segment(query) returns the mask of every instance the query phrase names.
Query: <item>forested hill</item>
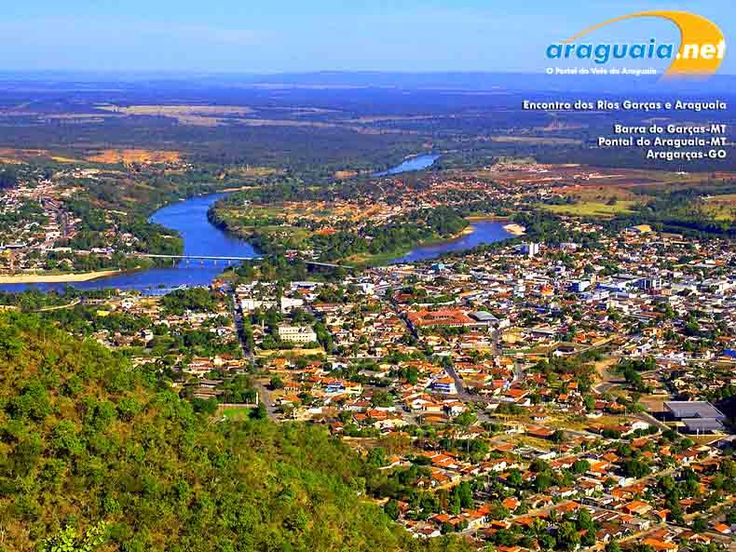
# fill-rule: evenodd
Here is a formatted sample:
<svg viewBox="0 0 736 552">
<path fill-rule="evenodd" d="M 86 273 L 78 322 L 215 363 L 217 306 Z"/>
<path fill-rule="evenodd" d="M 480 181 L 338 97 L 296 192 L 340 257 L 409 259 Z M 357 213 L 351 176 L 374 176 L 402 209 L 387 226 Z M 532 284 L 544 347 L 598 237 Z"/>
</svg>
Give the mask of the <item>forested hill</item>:
<svg viewBox="0 0 736 552">
<path fill-rule="evenodd" d="M 198 414 L 154 375 L 132 370 L 127 361 L 93 342 L 80 342 L 29 315 L 1 314 L 0 320 L 0 550 L 220 550 L 365 550 L 454 549 L 441 540 L 427 544 L 411 539 L 377 507 L 361 497 L 367 467 L 353 452 L 331 439 L 323 428 L 294 424 L 276 425 L 266 421 L 221 423 Z"/>
</svg>

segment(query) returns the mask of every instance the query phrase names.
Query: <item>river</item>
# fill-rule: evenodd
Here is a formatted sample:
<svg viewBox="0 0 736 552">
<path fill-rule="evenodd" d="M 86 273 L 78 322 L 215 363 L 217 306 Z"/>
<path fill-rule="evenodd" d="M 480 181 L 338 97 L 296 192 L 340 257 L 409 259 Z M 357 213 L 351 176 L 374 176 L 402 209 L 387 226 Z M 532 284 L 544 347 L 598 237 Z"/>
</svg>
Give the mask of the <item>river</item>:
<svg viewBox="0 0 736 552">
<path fill-rule="evenodd" d="M 207 218 L 208 209 L 225 194 L 213 194 L 193 198 L 168 205 L 155 212 L 151 217 L 151 221 L 179 232 L 183 239 L 185 255 L 232 256 L 257 258 L 257 253 L 250 244 L 232 236 L 212 225 Z M 180 286 L 196 286 L 207 285 L 228 266 L 226 262 L 200 261 L 182 261 L 173 262 L 171 267 L 135 271 L 86 282 L 60 283 L 0 284 L 1 291 L 21 291 L 30 287 L 44 291 L 61 290 L 68 286 L 80 289 L 101 289 L 106 288 L 133 289 L 148 293 L 161 293 Z M 418 247 L 407 254 L 392 261 L 392 263 L 425 260 L 437 257 L 445 253 L 467 249 L 483 244 L 496 242 L 511 237 L 497 221 L 477 221 L 472 224 L 474 231 L 454 240 Z M 434 153 L 409 158 L 400 164 L 375 176 L 384 176 L 425 169 L 433 164 L 440 157 Z"/>
<path fill-rule="evenodd" d="M 415 262 L 436 258 L 447 253 L 468 250 L 481 245 L 488 244 L 504 240 L 514 236 L 503 228 L 503 223 L 492 220 L 478 220 L 472 222 L 471 227 L 472 232 L 464 234 L 458 238 L 433 244 L 418 247 L 406 254 L 392 260 L 391 264 Z"/>
<path fill-rule="evenodd" d="M 206 215 L 212 205 L 226 194 L 213 194 L 197 197 L 167 205 L 154 213 L 149 220 L 179 232 L 184 242 L 184 254 L 247 257 L 257 257 L 257 253 L 250 244 L 232 236 L 211 224 Z M 228 266 L 226 262 L 180 260 L 172 263 L 171 267 L 135 271 L 85 282 L 64 283 L 12 284 L 0 285 L 0 290 L 9 291 L 18 291 L 32 287 L 41 290 L 62 290 L 67 286 L 72 286 L 78 289 L 101 289 L 105 288 L 134 289 L 149 293 L 163 292 L 182 285 L 193 286 L 207 285 Z"/>
<path fill-rule="evenodd" d="M 407 158 L 399 164 L 384 171 L 374 173 L 374 176 L 379 177 L 396 175 L 408 172 L 413 172 L 425 169 L 431 166 L 440 158 L 440 154 L 423 154 Z"/>
</svg>

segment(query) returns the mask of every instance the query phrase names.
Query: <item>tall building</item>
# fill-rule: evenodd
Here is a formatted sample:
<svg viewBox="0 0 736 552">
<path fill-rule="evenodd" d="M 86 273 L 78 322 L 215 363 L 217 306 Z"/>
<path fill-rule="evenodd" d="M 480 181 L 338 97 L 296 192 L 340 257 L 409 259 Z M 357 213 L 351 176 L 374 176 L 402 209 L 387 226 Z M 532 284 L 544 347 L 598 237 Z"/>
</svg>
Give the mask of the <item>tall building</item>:
<svg viewBox="0 0 736 552">
<path fill-rule="evenodd" d="M 522 244 L 520 249 L 521 253 L 531 258 L 538 254 L 540 250 L 540 244 L 532 242 Z"/>
</svg>

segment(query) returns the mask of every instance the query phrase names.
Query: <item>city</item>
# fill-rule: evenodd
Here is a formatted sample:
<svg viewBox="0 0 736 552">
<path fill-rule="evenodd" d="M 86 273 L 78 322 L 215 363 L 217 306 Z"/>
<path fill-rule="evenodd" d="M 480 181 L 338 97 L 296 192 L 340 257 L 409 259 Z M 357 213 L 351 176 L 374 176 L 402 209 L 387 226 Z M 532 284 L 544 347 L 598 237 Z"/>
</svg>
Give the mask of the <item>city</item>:
<svg viewBox="0 0 736 552">
<path fill-rule="evenodd" d="M 170 379 L 174 389 L 198 410 L 226 424 L 257 416 L 278 423 L 297 421 L 321 425 L 373 465 L 378 473 L 365 489 L 388 515 L 420 540 L 455 533 L 480 546 L 491 543 L 501 551 L 532 547 L 611 549 L 641 542 L 655 550 L 676 550 L 688 543 L 728 546 L 736 523 L 736 465 L 728 452 L 733 439 L 729 418 L 713 404 L 726 404 L 736 392 L 733 372 L 736 365 L 736 254 L 728 238 L 698 238 L 654 229 L 650 223 L 619 227 L 574 217 L 577 205 L 561 201 L 571 189 L 557 184 L 562 177 L 579 182 L 572 190 L 598 189 L 597 180 L 612 177 L 578 167 L 498 164 L 489 171 L 495 180 L 487 182 L 477 174 L 434 175 L 412 197 L 368 194 L 352 213 L 368 212 L 385 224 L 416 209 L 467 203 L 468 195 L 498 211 L 544 201 L 561 210 L 551 241 L 532 241 L 537 223 L 500 223 L 513 232 L 501 241 L 423 261 L 345 269 L 336 263 L 307 264 L 324 257 L 318 249 L 301 250 L 274 273 L 267 258 L 229 267 L 209 286 L 181 287 L 164 295 L 127 291 L 76 292 L 74 301 L 59 295 L 38 311 L 43 318 L 128 355 L 135 366 L 151 368 Z M 18 188 L 4 200 L 12 203 L 36 193 L 37 188 Z M 325 218 L 310 226 L 316 235 L 324 235 Z M 17 308 L 17 295 L 5 294 L 6 308 Z M 399 190 L 408 186 L 399 175 L 390 177 Z M 340 228 L 343 219 L 333 217 L 325 222 Z M 630 208 L 624 200 L 608 207 Z M 297 212 L 311 212 L 308 201 Z M 243 206 L 253 217 L 253 204 Z"/>
<path fill-rule="evenodd" d="M 512 2 L 497 0 L 246 2 L 37 0 L 5 3 L 0 38 L 0 552 L 736 552 L 736 59 L 725 46 L 736 28 L 732 1 Z"/>
</svg>

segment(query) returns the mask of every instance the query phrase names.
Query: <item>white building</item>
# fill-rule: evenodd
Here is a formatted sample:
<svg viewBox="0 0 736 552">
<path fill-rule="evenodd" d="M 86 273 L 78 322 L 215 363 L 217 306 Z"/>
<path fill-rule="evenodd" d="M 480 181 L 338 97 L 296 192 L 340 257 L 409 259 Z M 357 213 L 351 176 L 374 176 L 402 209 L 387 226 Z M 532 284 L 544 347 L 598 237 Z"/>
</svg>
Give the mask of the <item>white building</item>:
<svg viewBox="0 0 736 552">
<path fill-rule="evenodd" d="M 530 243 L 525 243 L 521 245 L 519 249 L 522 254 L 528 256 L 526 257 L 532 258 L 540 252 L 540 243 L 528 242 Z"/>
<path fill-rule="evenodd" d="M 268 310 L 273 308 L 277 305 L 276 301 L 272 300 L 263 300 L 251 298 L 243 298 L 240 303 L 243 312 L 251 312 L 259 309 L 262 310 Z"/>
<path fill-rule="evenodd" d="M 280 302 L 281 312 L 286 313 L 296 308 L 300 308 L 304 306 L 304 299 L 298 299 L 285 297 L 281 297 Z"/>
<path fill-rule="evenodd" d="M 317 338 L 316 334 L 310 326 L 302 326 L 280 325 L 278 328 L 278 335 L 281 340 L 286 342 L 302 344 L 316 342 Z"/>
</svg>

